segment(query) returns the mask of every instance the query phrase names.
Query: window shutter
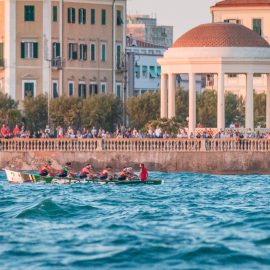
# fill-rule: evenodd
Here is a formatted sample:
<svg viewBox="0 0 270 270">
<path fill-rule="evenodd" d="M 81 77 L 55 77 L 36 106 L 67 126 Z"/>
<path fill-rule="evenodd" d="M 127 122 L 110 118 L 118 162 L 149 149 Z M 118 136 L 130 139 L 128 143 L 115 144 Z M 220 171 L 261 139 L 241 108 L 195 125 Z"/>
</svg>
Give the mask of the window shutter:
<svg viewBox="0 0 270 270">
<path fill-rule="evenodd" d="M 38 58 L 38 43 L 36 42 L 33 43 L 34 55 L 33 53 L 34 58 Z"/>
<path fill-rule="evenodd" d="M 83 9 L 83 24 L 86 24 L 86 11 L 87 10 Z"/>
<path fill-rule="evenodd" d="M 78 59 L 78 44 L 73 44 L 73 52 L 72 59 L 74 60 Z"/>
<path fill-rule="evenodd" d="M 60 57 L 60 43 L 56 43 L 56 57 Z"/>
<path fill-rule="evenodd" d="M 95 23 L 95 9 L 91 9 L 91 24 L 94 25 Z"/>
<path fill-rule="evenodd" d="M 75 8 L 72 8 L 72 23 L 75 23 L 76 21 L 76 12 Z"/>
<path fill-rule="evenodd" d="M 71 8 L 68 8 L 68 23 L 71 23 Z"/>
<path fill-rule="evenodd" d="M 102 25 L 106 25 L 106 10 L 104 9 L 102 9 Z"/>
<path fill-rule="evenodd" d="M 24 59 L 25 59 L 25 43 L 23 42 L 21 42 L 21 58 Z"/>
<path fill-rule="evenodd" d="M 3 43 L 0 43 L 0 60 L 3 60 L 4 56 L 3 58 Z"/>
<path fill-rule="evenodd" d="M 58 16 L 58 10 L 57 6 L 53 6 L 53 22 L 57 22 Z"/>
</svg>

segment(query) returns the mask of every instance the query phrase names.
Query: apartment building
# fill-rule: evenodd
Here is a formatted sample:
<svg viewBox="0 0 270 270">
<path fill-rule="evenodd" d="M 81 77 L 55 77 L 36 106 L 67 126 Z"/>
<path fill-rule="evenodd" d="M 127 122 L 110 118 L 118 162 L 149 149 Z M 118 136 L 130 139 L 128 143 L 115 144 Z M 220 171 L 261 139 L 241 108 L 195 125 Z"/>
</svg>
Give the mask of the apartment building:
<svg viewBox="0 0 270 270">
<path fill-rule="evenodd" d="M 225 0 L 221 1 L 218 1 L 215 5 L 211 7 L 212 22 L 222 22 L 242 24 L 248 28 L 254 31 L 265 39 L 270 43 L 270 0 Z M 233 92 L 238 95 L 242 95 L 245 96 L 245 88 L 246 82 L 244 74 L 230 74 L 225 76 L 225 80 L 226 90 Z M 261 93 L 266 91 L 267 80 L 267 76 L 264 74 L 254 74 L 253 80 L 254 82 L 254 88 L 256 92 Z M 212 88 L 216 89 L 217 85 L 217 81 L 213 77 L 209 77 L 207 81 L 207 88 Z"/>
<path fill-rule="evenodd" d="M 153 18 L 148 15 L 129 15 L 128 18 L 127 31 L 127 35 L 132 37 L 138 40 L 144 41 L 153 44 L 169 48 L 173 43 L 173 26 L 169 26 L 159 25 L 157 23 L 157 19 Z"/>
<path fill-rule="evenodd" d="M 7 93 L 16 100 L 21 101 L 27 96 L 34 96 L 48 93 L 51 99 L 62 95 L 73 96 L 84 98 L 90 95 L 112 92 L 119 96 L 123 95 L 123 73 L 117 69 L 117 61 L 119 62 L 125 50 L 126 38 L 126 0 L 34 0 L 30 1 L 18 0 L 0 0 L 0 91 Z"/>
</svg>

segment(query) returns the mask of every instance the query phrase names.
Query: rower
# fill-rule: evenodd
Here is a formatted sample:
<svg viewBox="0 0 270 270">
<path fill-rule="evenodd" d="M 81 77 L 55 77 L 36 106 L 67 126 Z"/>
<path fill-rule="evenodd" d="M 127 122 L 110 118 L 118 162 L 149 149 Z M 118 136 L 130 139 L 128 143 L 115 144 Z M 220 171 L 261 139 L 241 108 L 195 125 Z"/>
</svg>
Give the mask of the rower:
<svg viewBox="0 0 270 270">
<path fill-rule="evenodd" d="M 148 172 L 146 168 L 143 163 L 140 163 L 140 170 L 141 168 L 140 173 L 140 177 L 141 181 L 146 181 L 148 177 Z"/>
<path fill-rule="evenodd" d="M 45 163 L 45 165 L 41 167 L 40 172 L 40 176 L 46 177 L 47 176 L 53 176 L 57 173 L 55 173 L 55 169 L 54 169 L 51 167 L 52 163 L 50 160 L 47 160 Z"/>
<path fill-rule="evenodd" d="M 127 169 L 128 168 L 124 168 L 120 173 L 118 179 L 119 180 L 126 180 L 128 178 Z"/>
<path fill-rule="evenodd" d="M 109 174 L 109 168 L 110 170 L 109 166 L 106 166 L 103 170 L 100 176 L 101 181 L 102 180 L 106 180 L 108 178 Z"/>
<path fill-rule="evenodd" d="M 88 178 L 93 178 L 94 176 L 92 169 L 92 166 L 89 164 L 87 164 L 80 172 L 80 177 L 81 179 Z"/>
<path fill-rule="evenodd" d="M 72 170 L 71 162 L 67 162 L 64 167 L 60 170 L 59 177 L 76 177 L 77 173 Z"/>
</svg>

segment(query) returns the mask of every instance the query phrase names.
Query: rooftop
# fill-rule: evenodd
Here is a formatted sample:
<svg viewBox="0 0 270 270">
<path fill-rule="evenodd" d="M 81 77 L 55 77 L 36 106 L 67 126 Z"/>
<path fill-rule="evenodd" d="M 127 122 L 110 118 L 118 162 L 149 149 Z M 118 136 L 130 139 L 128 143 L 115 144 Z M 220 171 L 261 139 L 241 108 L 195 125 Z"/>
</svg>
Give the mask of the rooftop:
<svg viewBox="0 0 270 270">
<path fill-rule="evenodd" d="M 248 7 L 265 6 L 269 6 L 270 8 L 270 0 L 224 0 L 216 3 L 213 7 Z"/>
<path fill-rule="evenodd" d="M 207 24 L 203 24 L 196 27 L 187 32 L 176 40 L 172 47 L 174 48 L 191 47 L 266 47 L 270 48 L 270 46 L 266 40 L 256 33 L 248 28 L 240 24 L 228 23 L 211 23 Z"/>
</svg>

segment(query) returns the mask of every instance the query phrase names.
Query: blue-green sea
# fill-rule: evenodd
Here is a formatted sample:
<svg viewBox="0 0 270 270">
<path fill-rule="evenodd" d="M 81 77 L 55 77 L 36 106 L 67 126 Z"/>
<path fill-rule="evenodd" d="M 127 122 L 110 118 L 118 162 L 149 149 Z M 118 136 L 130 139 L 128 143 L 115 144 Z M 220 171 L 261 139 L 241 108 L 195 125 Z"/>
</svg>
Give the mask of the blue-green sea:
<svg viewBox="0 0 270 270">
<path fill-rule="evenodd" d="M 153 270 L 178 269 L 270 269 L 270 176 L 218 176 L 184 173 L 167 174 L 163 173 L 151 173 L 151 177 L 165 179 L 161 186 L 126 186 L 87 184 L 63 185 L 38 184 L 8 185 L 4 172 L 0 172 L 0 270 L 79 269 L 149 269 Z"/>
</svg>

